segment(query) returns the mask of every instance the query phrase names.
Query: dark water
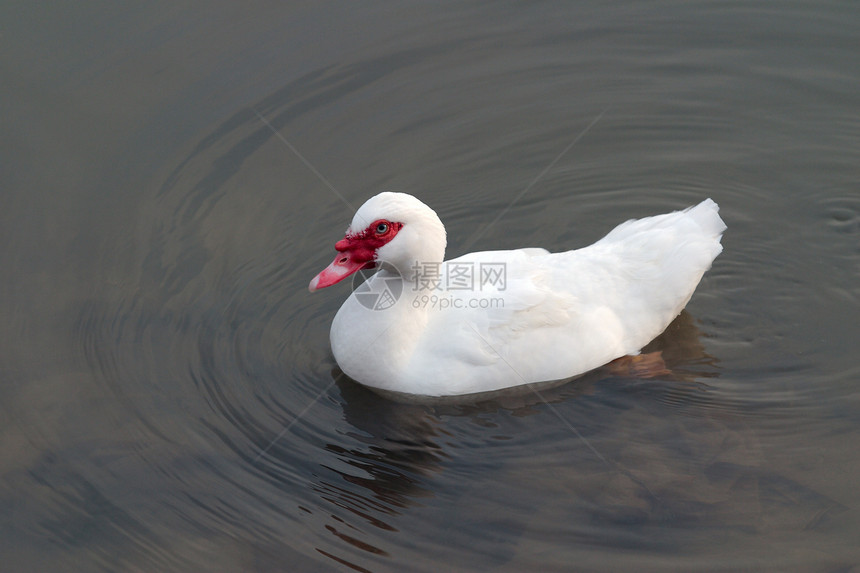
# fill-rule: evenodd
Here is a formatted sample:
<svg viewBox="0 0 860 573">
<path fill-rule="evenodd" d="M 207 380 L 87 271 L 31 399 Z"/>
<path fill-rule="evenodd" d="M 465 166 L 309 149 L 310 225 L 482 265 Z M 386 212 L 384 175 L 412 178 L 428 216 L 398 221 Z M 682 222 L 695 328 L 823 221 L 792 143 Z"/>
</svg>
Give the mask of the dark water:
<svg viewBox="0 0 860 573">
<path fill-rule="evenodd" d="M 860 570 L 860 357 L 860 8 L 855 2 L 631 2 L 578 3 L 34 3 L 0 8 L 0 106 L 4 128 L 0 132 L 0 552 L 3 571 L 606 571 Z M 624 219 L 682 208 L 711 196 L 729 225 L 721 254 L 684 313 L 649 349 L 662 351 L 672 373 L 646 380 L 602 370 L 545 393 L 459 405 L 405 405 L 382 399 L 339 375 L 328 344 L 328 326 L 349 287 L 308 294 L 306 284 L 329 260 L 354 207 L 379 190 L 410 191 L 435 208 L 448 227 L 450 256 L 476 249 L 541 246 L 557 251 L 589 244 Z M 496 225 L 489 223 L 527 189 Z"/>
</svg>

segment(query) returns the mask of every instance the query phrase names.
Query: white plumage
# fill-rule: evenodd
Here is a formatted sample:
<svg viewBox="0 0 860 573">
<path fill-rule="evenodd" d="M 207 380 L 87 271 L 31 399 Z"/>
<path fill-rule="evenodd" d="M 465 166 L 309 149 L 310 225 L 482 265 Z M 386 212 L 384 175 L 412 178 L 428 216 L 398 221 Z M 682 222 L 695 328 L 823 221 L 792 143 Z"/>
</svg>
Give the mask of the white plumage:
<svg viewBox="0 0 860 573">
<path fill-rule="evenodd" d="M 340 309 L 331 327 L 331 344 L 336 361 L 347 375 L 370 388 L 418 395 L 447 396 L 493 391 L 522 384 L 567 379 L 601 366 L 624 355 L 634 354 L 661 333 L 686 305 L 701 278 L 721 250 L 720 239 L 726 227 L 718 214 L 718 205 L 709 199 L 686 210 L 622 223 L 601 240 L 585 248 L 558 253 L 537 249 L 476 252 L 444 263 L 445 229 L 435 212 L 410 194 L 382 193 L 368 200 L 357 212 L 334 262 L 311 282 L 311 291 L 335 283 L 362 267 L 383 262 L 399 270 L 399 274 L 384 269 L 374 275 L 362 289 L 372 293 L 400 294 L 393 306 L 375 310 L 353 292 Z M 471 268 L 472 289 L 444 287 L 468 285 L 465 269 Z M 452 269 L 460 269 L 460 275 L 452 278 Z M 428 290 L 438 282 L 443 290 Z M 438 271 L 438 279 L 425 271 Z M 495 270 L 481 277 L 481 270 Z"/>
</svg>

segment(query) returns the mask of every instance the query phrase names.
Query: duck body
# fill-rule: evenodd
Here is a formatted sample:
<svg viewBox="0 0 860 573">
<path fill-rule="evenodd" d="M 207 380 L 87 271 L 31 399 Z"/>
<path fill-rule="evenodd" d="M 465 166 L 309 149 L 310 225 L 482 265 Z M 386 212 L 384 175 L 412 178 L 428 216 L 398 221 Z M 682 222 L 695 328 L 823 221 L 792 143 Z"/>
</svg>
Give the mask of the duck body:
<svg viewBox="0 0 860 573">
<path fill-rule="evenodd" d="M 580 375 L 622 356 L 635 353 L 661 333 L 687 304 L 705 271 L 721 251 L 720 239 L 725 227 L 715 203 L 709 199 L 690 209 L 622 223 L 597 243 L 580 249 L 556 253 L 537 248 L 475 252 L 444 262 L 445 230 L 434 211 L 410 195 L 384 192 L 370 199 L 356 214 L 345 239 L 337 244 L 338 258 L 311 282 L 311 291 L 337 282 L 355 270 L 385 263 L 358 291 L 351 294 L 335 316 L 331 330 L 331 346 L 338 365 L 352 379 L 377 390 L 424 396 L 452 396 L 495 391 L 519 385 L 565 379 Z"/>
</svg>

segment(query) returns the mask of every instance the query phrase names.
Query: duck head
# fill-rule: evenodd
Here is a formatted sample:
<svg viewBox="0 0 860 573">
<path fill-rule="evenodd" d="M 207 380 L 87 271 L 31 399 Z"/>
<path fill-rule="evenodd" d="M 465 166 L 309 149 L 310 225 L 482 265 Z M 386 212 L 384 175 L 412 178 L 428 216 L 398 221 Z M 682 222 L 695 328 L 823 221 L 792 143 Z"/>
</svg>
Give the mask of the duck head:
<svg viewBox="0 0 860 573">
<path fill-rule="evenodd" d="M 396 268 L 402 277 L 406 277 L 410 268 L 417 263 L 439 263 L 443 262 L 446 243 L 446 233 L 442 222 L 433 210 L 415 197 L 403 193 L 383 192 L 369 199 L 357 211 L 343 239 L 334 244 L 338 253 L 333 262 L 310 281 L 309 288 L 311 292 L 337 283 L 361 269 L 371 269 L 384 262 Z"/>
</svg>

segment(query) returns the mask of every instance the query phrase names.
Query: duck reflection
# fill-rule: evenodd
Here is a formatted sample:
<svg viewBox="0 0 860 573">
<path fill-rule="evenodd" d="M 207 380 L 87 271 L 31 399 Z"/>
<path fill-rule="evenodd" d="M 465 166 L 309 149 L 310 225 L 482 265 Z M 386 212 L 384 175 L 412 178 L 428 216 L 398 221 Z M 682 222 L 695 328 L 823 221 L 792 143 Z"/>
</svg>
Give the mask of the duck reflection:
<svg viewBox="0 0 860 573">
<path fill-rule="evenodd" d="M 344 402 L 344 416 L 354 430 L 347 431 L 344 443 L 327 443 L 324 450 L 334 455 L 331 462 L 322 466 L 342 479 L 338 482 L 321 477 L 313 482 L 312 488 L 323 500 L 342 511 L 331 512 L 332 521 L 324 527 L 353 550 L 384 557 L 389 556 L 373 534 L 373 529 L 392 532 L 397 531 L 394 521 L 406 508 L 418 504 L 420 499 L 433 496 L 433 492 L 423 484 L 422 478 L 440 470 L 445 454 L 438 440 L 443 432 L 434 418 L 421 406 L 400 404 L 384 400 L 357 384 L 350 381 L 337 369 L 332 372 Z M 353 569 L 362 570 L 342 552 L 336 554 L 318 547 L 320 553 Z M 369 530 L 363 524 L 371 526 Z"/>
<path fill-rule="evenodd" d="M 325 447 L 339 462 L 326 467 L 340 475 L 341 483 L 319 481 L 316 491 L 328 501 L 382 530 L 397 531 L 398 517 L 440 493 L 457 503 L 434 504 L 437 522 L 468 524 L 463 545 L 483 543 L 482 550 L 499 555 L 511 552 L 531 536 L 537 541 L 560 528 L 582 543 L 671 548 L 697 538 L 690 533 L 698 527 L 744 533 L 763 527 L 814 527 L 844 509 L 838 503 L 764 466 L 760 438 L 749 422 L 756 414 L 750 406 L 707 384 L 720 376 L 719 360 L 705 352 L 698 326 L 686 311 L 642 352 L 647 366 L 614 363 L 571 381 L 458 399 L 403 402 L 382 397 L 334 371 L 349 426 L 348 439 Z M 481 516 L 495 513 L 504 506 L 505 521 L 487 521 Z M 347 537 L 352 545 L 367 551 L 382 550 Z M 478 532 L 493 531 L 490 542 Z"/>
<path fill-rule="evenodd" d="M 332 372 L 343 401 L 344 418 L 354 430 L 347 432 L 347 436 L 364 447 L 345 448 L 342 444 L 327 444 L 326 449 L 358 472 L 349 473 L 329 467 L 340 474 L 346 482 L 366 488 L 392 512 L 414 503 L 414 499 L 432 495 L 431 491 L 422 486 L 420 476 L 427 476 L 440 471 L 447 456 L 445 447 L 453 438 L 445 429 L 442 419 L 447 416 L 467 417 L 477 426 L 488 426 L 488 415 L 504 411 L 519 417 L 537 414 L 542 411 L 538 406 L 560 403 L 578 396 L 593 395 L 600 383 L 609 384 L 614 379 L 659 378 L 664 381 L 687 382 L 717 376 L 716 359 L 706 354 L 699 340 L 699 331 L 689 314 L 684 312 L 641 353 L 659 364 L 658 376 L 626 365 L 611 364 L 573 380 L 526 386 L 485 394 L 442 398 L 412 397 L 387 393 L 384 397 L 351 380 L 336 367 Z M 331 491 L 342 489 L 331 486 Z"/>
</svg>

